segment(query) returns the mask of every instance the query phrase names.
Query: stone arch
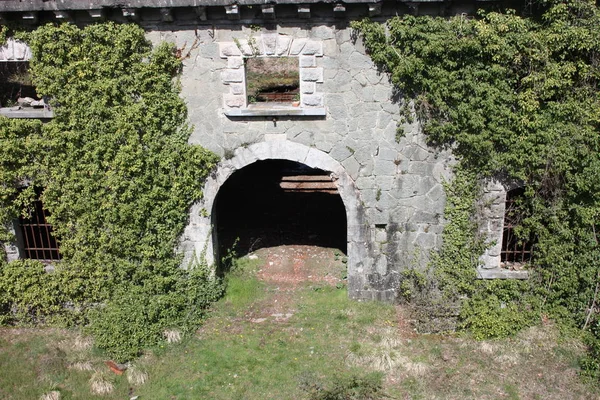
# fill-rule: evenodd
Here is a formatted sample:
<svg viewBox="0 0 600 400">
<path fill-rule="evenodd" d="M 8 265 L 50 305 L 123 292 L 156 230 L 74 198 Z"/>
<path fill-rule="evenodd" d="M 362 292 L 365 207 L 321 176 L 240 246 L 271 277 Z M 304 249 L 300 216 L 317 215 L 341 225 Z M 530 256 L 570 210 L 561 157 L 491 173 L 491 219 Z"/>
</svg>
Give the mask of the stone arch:
<svg viewBox="0 0 600 400">
<path fill-rule="evenodd" d="M 205 182 L 203 199 L 191 206 L 189 222 L 179 243 L 184 255 L 183 267 L 187 267 L 195 259 L 202 258 L 211 266 L 215 262 L 215 250 L 213 242 L 212 227 L 213 222 L 211 214 L 219 189 L 234 172 L 261 160 L 287 160 L 301 163 L 309 167 L 323 170 L 329 172 L 335 183 L 345 208 L 347 225 L 348 281 L 349 297 L 360 298 L 366 280 L 364 276 L 369 269 L 369 253 L 368 230 L 365 224 L 360 195 L 352 179 L 341 164 L 326 153 L 311 147 L 286 140 L 271 140 L 236 149 L 232 158 L 222 159 L 217 168 Z"/>
</svg>

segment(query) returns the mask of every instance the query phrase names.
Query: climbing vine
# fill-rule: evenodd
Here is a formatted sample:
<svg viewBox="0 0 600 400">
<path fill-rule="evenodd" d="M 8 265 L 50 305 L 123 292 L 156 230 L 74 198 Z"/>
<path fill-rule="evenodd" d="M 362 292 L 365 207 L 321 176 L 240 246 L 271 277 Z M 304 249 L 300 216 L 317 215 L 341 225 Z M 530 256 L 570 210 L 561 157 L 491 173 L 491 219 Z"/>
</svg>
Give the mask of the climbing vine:
<svg viewBox="0 0 600 400">
<path fill-rule="evenodd" d="M 51 96 L 56 118 L 47 124 L 25 123 L 2 119 L 2 151 L 1 175 L 12 184 L 2 187 L 2 221 L 4 225 L 28 204 L 20 198 L 31 199 L 33 190 L 22 192 L 17 190 L 19 180 L 27 180 L 30 188 L 42 188 L 41 197 L 59 241 L 63 259 L 52 274 L 27 274 L 26 292 L 43 292 L 48 280 L 58 282 L 55 297 L 47 300 L 50 304 L 59 298 L 68 302 L 70 313 L 59 312 L 62 322 L 83 322 L 96 337 L 96 343 L 121 360 L 133 357 L 143 348 L 157 343 L 167 328 L 185 330 L 197 326 L 207 305 L 220 294 L 220 284 L 200 263 L 187 270 L 179 268 L 180 260 L 174 250 L 187 219 L 187 211 L 194 200 L 200 198 L 203 181 L 218 159 L 212 153 L 187 143 L 191 129 L 186 125 L 187 112 L 184 101 L 180 98 L 176 76 L 182 66 L 172 45 L 162 43 L 155 48 L 145 39 L 143 30 L 136 25 L 105 23 L 79 28 L 71 24 L 45 25 L 25 35 L 32 50 L 31 73 L 39 95 Z M 31 263 L 18 262 L 10 267 L 3 265 L 0 270 L 0 285 L 10 286 L 10 278 L 18 275 L 14 268 L 32 269 Z M 1 306 L 5 322 L 20 322 L 11 311 L 18 305 L 27 305 L 17 297 Z M 52 321 L 52 313 L 43 317 L 33 312 L 36 321 Z M 6 142 L 16 151 L 3 148 Z"/>
<path fill-rule="evenodd" d="M 532 16 L 522 16 L 513 11 L 480 13 L 475 19 L 462 16 L 448 18 L 403 16 L 390 19 L 385 25 L 363 20 L 354 24 L 375 62 L 389 74 L 394 84 L 412 104 L 431 145 L 450 147 L 460 160 L 459 170 L 467 173 L 472 184 L 486 177 L 523 182 L 526 195 L 520 210 L 524 218 L 518 232 L 525 238 L 533 234 L 536 240 L 530 283 L 475 282 L 473 274 L 482 250 L 462 231 L 470 222 L 465 210 L 473 204 L 474 196 L 458 197 L 449 196 L 450 220 L 444 235 L 444 247 L 435 261 L 439 281 L 446 293 L 470 299 L 463 303 L 461 314 L 465 326 L 478 331 L 483 336 L 511 333 L 505 329 L 495 332 L 489 328 L 503 319 L 509 325 L 521 326 L 529 322 L 522 310 L 532 310 L 592 333 L 590 348 L 595 349 L 595 362 L 588 363 L 590 373 L 600 376 L 598 365 L 598 283 L 600 279 L 600 248 L 598 244 L 598 223 L 600 215 L 600 89 L 600 10 L 592 0 L 541 0 Z M 460 190 L 465 181 L 458 178 L 449 191 Z M 411 107 L 403 107 L 409 118 Z"/>
</svg>

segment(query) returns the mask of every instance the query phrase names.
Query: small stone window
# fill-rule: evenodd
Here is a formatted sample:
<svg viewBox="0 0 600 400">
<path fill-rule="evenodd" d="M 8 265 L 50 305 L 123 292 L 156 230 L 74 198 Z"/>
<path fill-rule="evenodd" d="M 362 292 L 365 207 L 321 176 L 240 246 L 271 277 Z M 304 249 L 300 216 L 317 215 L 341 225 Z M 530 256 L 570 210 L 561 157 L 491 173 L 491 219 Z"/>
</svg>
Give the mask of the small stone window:
<svg viewBox="0 0 600 400">
<path fill-rule="evenodd" d="M 254 57 L 245 59 L 247 100 L 249 105 L 265 103 L 272 103 L 291 104 L 294 106 L 299 106 L 300 100 L 300 93 L 298 59 L 295 57 Z"/>
<path fill-rule="evenodd" d="M 524 188 L 517 188 L 507 192 L 506 196 L 502 242 L 500 257 L 501 267 L 510 268 L 517 268 L 531 261 L 533 250 L 534 237 L 524 239 L 516 235 L 515 228 L 522 222 L 522 215 L 518 209 L 519 200 L 524 194 Z"/>
<path fill-rule="evenodd" d="M 326 113 L 324 106 L 324 94 L 320 92 L 324 72 L 319 60 L 323 55 L 323 42 L 319 39 L 311 39 L 274 32 L 266 31 L 261 33 L 249 32 L 246 37 L 219 43 L 221 57 L 227 60 L 227 66 L 221 73 L 221 81 L 229 88 L 223 97 L 224 114 L 231 117 L 299 116 L 325 117 Z"/>
<path fill-rule="evenodd" d="M 534 238 L 526 240 L 516 235 L 516 227 L 521 224 L 523 217 L 518 208 L 520 202 L 519 198 L 524 195 L 524 188 L 514 182 L 509 184 L 513 189 L 507 189 L 507 185 L 497 180 L 491 180 L 485 183 L 481 199 L 478 201 L 476 217 L 479 237 L 484 238 L 486 246 L 484 253 L 480 256 L 480 262 L 477 270 L 479 279 L 528 279 L 528 272 L 523 267 L 532 260 Z"/>
<path fill-rule="evenodd" d="M 32 84 L 29 69 L 29 61 L 7 61 L 5 62 L 0 62 L 0 104 L 4 107 L 18 106 L 18 99 L 27 97 L 36 98 L 36 93 L 35 88 Z"/>
<path fill-rule="evenodd" d="M 3 46 L 0 46 L 0 115 L 12 118 L 52 118 L 53 114 L 46 100 L 38 97 L 29 72 L 29 60 L 31 57 L 31 50 L 25 43 L 9 38 Z"/>
</svg>

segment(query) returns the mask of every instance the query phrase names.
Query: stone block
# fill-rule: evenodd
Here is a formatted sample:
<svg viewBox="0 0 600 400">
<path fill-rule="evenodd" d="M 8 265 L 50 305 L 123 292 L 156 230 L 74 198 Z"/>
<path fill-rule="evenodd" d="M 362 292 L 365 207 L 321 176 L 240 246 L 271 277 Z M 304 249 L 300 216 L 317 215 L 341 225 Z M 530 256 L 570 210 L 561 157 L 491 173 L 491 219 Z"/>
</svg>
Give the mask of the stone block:
<svg viewBox="0 0 600 400">
<path fill-rule="evenodd" d="M 309 82 L 323 82 L 323 68 L 301 68 L 300 71 L 300 78 L 302 81 Z"/>
<path fill-rule="evenodd" d="M 288 54 L 290 47 L 291 42 L 292 44 L 292 38 L 287 35 L 283 35 L 279 34 L 277 39 L 276 52 L 277 56 L 284 56 Z"/>
<path fill-rule="evenodd" d="M 245 75 L 243 70 L 239 69 L 225 69 L 221 74 L 221 78 L 223 82 L 223 83 L 227 84 L 232 83 L 241 83 L 244 81 L 244 77 Z"/>
<path fill-rule="evenodd" d="M 362 54 L 358 52 L 354 51 L 350 56 L 347 61 L 348 65 L 350 69 L 361 70 L 361 71 L 371 69 L 375 67 L 369 56 Z"/>
<path fill-rule="evenodd" d="M 400 160 L 400 156 L 398 151 L 394 148 L 392 147 L 388 147 L 385 145 L 380 145 L 378 154 L 377 155 L 379 159 L 391 161 L 396 161 Z"/>
<path fill-rule="evenodd" d="M 314 56 L 305 56 L 301 55 L 303 56 L 299 56 L 299 65 L 301 68 L 306 67 L 316 67 L 316 57 Z"/>
<path fill-rule="evenodd" d="M 391 176 L 393 177 L 396 173 L 397 168 L 396 164 L 392 161 L 385 160 L 379 159 L 374 159 L 374 175 L 379 176 Z"/>
<path fill-rule="evenodd" d="M 388 271 L 388 266 L 387 257 L 384 255 L 380 255 L 377 259 L 376 263 L 375 264 L 375 268 L 376 272 L 382 275 L 386 275 Z"/>
<path fill-rule="evenodd" d="M 323 95 L 321 94 L 307 94 L 302 97 L 302 101 L 304 106 L 322 106 L 323 104 Z"/>
<path fill-rule="evenodd" d="M 301 93 L 306 94 L 311 94 L 315 93 L 316 89 L 316 83 L 314 82 L 302 82 L 300 86 L 301 92 Z"/>
<path fill-rule="evenodd" d="M 294 39 L 290 47 L 290 55 L 299 55 L 305 47 L 308 40 L 304 38 L 300 38 L 298 39 Z"/>
<path fill-rule="evenodd" d="M 230 93 L 236 95 L 244 95 L 245 91 L 245 87 L 243 84 L 237 83 L 232 83 L 234 84 L 230 84 Z"/>
<path fill-rule="evenodd" d="M 314 41 L 308 40 L 310 41 L 307 41 L 300 54 L 307 55 L 323 56 L 323 45 L 322 41 Z"/>
<path fill-rule="evenodd" d="M 262 33 L 261 38 L 264 54 L 269 55 L 274 55 L 276 51 L 277 45 L 277 36 L 279 36 L 275 33 Z"/>
<path fill-rule="evenodd" d="M 320 26 L 313 27 L 311 30 L 311 37 L 317 38 L 320 39 L 330 39 L 335 38 L 335 30 L 332 28 L 328 26 L 324 25 L 320 25 Z"/>
<path fill-rule="evenodd" d="M 333 148 L 331 152 L 330 151 L 330 156 L 339 161 L 342 161 L 353 155 L 353 151 L 350 147 L 345 145 L 344 143 L 338 142 Z"/>
<path fill-rule="evenodd" d="M 230 69 L 236 69 L 240 68 L 244 66 L 244 58 L 240 56 L 231 56 L 227 58 L 227 67 Z"/>
<path fill-rule="evenodd" d="M 355 158 L 350 156 L 343 161 L 342 164 L 348 174 L 353 180 L 357 180 L 360 170 L 360 164 L 354 159 Z"/>
<path fill-rule="evenodd" d="M 245 100 L 246 102 L 245 96 L 226 94 L 224 97 L 225 104 L 227 107 L 236 108 L 244 107 L 245 105 Z"/>
<path fill-rule="evenodd" d="M 221 57 L 224 58 L 232 56 L 241 56 L 242 54 L 239 47 L 233 42 L 227 42 L 223 43 L 219 43 L 219 49 Z"/>
<path fill-rule="evenodd" d="M 333 119 L 338 120 L 342 120 L 346 118 L 347 118 L 347 112 L 346 107 L 342 105 L 338 105 L 335 101 L 332 101 L 328 96 L 328 104 L 331 104 L 328 108 L 329 112 L 329 114 Z"/>
<path fill-rule="evenodd" d="M 392 189 L 394 185 L 394 177 L 392 176 L 376 176 L 375 179 L 377 185 L 381 190 L 388 191 Z"/>
<path fill-rule="evenodd" d="M 333 144 L 330 142 L 324 140 L 320 140 L 315 142 L 315 147 L 318 149 L 327 153 L 329 153 L 333 147 Z"/>
</svg>

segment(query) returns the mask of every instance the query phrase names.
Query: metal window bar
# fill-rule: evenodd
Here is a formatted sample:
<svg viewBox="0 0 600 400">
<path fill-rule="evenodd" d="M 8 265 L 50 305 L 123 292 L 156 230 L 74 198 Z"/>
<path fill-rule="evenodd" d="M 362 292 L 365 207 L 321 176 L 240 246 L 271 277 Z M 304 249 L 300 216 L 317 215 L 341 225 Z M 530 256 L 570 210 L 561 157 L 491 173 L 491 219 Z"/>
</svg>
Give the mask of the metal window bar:
<svg viewBox="0 0 600 400">
<path fill-rule="evenodd" d="M 53 230 L 51 225 L 47 221 L 48 212 L 44 209 L 41 201 L 36 200 L 28 218 L 20 217 L 20 226 L 23 237 L 24 245 L 23 249 L 25 258 L 34 259 L 49 262 L 60 260 L 62 258 L 59 250 L 57 241 L 53 234 Z"/>
<path fill-rule="evenodd" d="M 518 213 L 516 204 L 517 198 L 523 195 L 525 189 L 519 188 L 508 192 L 506 197 L 503 234 L 501 250 L 501 263 L 508 264 L 520 264 L 529 262 L 532 258 L 533 252 L 532 246 L 533 242 L 533 238 L 523 239 L 516 236 L 514 230 L 520 221 L 521 217 Z"/>
</svg>

